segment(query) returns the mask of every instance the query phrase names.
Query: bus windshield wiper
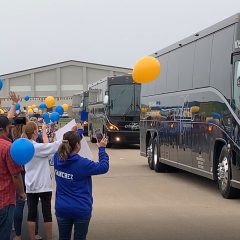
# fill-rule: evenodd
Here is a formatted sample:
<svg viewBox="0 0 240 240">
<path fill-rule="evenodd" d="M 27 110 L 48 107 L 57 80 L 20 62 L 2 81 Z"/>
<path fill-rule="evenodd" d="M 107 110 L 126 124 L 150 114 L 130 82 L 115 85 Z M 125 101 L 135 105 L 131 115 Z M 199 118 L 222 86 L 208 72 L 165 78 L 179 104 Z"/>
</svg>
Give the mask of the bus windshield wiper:
<svg viewBox="0 0 240 240">
<path fill-rule="evenodd" d="M 133 103 L 131 103 L 124 114 L 122 115 L 125 116 L 130 112 L 130 111 L 133 105 Z"/>
<path fill-rule="evenodd" d="M 137 109 L 140 110 L 141 109 L 139 104 L 136 104 Z"/>
</svg>

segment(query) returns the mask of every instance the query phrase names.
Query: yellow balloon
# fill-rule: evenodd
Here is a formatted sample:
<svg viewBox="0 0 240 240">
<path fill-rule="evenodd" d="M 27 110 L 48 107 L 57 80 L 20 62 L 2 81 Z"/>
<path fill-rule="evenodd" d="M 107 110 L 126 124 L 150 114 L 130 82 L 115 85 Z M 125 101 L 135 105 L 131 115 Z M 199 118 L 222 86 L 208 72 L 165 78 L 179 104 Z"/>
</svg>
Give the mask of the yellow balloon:
<svg viewBox="0 0 240 240">
<path fill-rule="evenodd" d="M 33 108 L 32 107 L 32 106 L 28 106 L 28 110 Z"/>
<path fill-rule="evenodd" d="M 137 83 L 148 83 L 152 81 L 156 80 L 160 73 L 161 69 L 160 62 L 155 58 L 150 56 L 146 56 L 146 57 L 141 58 L 135 65 L 133 69 L 133 74 L 132 72 L 133 80 Z"/>
<path fill-rule="evenodd" d="M 4 114 L 4 112 L 1 108 L 0 110 L 0 114 Z"/>
<path fill-rule="evenodd" d="M 34 103 L 31 107 L 32 109 L 37 108 L 37 105 L 35 104 Z"/>
<path fill-rule="evenodd" d="M 28 109 L 28 114 L 33 114 L 33 110 L 32 109 Z"/>
<path fill-rule="evenodd" d="M 65 112 L 68 111 L 69 106 L 67 105 L 69 104 L 63 104 L 62 106 Z"/>
<path fill-rule="evenodd" d="M 45 100 L 46 106 L 49 108 L 53 107 L 55 104 L 55 100 L 53 96 L 48 96 Z"/>
<path fill-rule="evenodd" d="M 191 112 L 194 113 L 195 113 L 199 112 L 200 108 L 201 107 L 196 106 L 192 106 L 191 108 Z"/>
</svg>

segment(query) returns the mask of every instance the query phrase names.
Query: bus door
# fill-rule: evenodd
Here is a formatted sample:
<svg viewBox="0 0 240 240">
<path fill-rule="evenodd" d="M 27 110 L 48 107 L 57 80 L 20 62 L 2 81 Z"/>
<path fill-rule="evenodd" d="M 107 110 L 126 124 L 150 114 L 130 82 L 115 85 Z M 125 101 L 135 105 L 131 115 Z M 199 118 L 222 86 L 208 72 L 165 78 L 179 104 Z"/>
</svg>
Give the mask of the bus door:
<svg viewBox="0 0 240 240">
<path fill-rule="evenodd" d="M 240 181 L 240 130 L 240 126 L 239 121 L 238 121 L 232 117 L 232 129 L 234 142 L 235 142 L 237 146 L 233 146 L 234 153 L 232 159 L 232 178 L 235 180 Z M 233 56 L 233 85 L 232 83 L 233 88 L 232 95 L 233 93 L 232 102 L 232 107 L 236 114 L 239 120 L 240 118 L 240 54 L 238 55 Z"/>
</svg>

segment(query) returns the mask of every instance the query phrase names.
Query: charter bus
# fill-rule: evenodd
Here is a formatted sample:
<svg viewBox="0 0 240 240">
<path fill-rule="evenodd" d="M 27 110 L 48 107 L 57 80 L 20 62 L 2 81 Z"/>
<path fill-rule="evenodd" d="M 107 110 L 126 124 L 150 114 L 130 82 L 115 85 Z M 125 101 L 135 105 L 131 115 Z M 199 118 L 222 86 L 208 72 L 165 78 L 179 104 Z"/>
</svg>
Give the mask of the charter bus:
<svg viewBox="0 0 240 240">
<path fill-rule="evenodd" d="M 88 91 L 81 92 L 83 93 L 73 95 L 72 100 L 72 116 L 77 122 L 81 120 L 83 121 L 84 125 L 84 135 L 87 136 L 88 134 L 88 103 L 89 95 Z"/>
<path fill-rule="evenodd" d="M 231 198 L 236 196 L 240 187 L 240 13 L 229 18 L 151 55 L 161 62 L 161 73 L 157 80 L 150 83 L 142 85 L 141 94 L 140 147 L 141 155 L 147 157 L 149 168 L 158 172 L 164 171 L 170 166 L 174 167 L 215 180 L 218 184 L 219 190 L 224 198 Z"/>
<path fill-rule="evenodd" d="M 122 75 L 124 76 L 107 77 L 93 84 L 89 85 L 89 134 L 91 142 L 96 142 L 95 130 L 99 130 L 108 136 L 108 148 L 113 144 L 139 144 L 140 140 L 139 127 L 140 129 L 140 93 L 141 85 L 134 83 L 131 75 Z"/>
</svg>

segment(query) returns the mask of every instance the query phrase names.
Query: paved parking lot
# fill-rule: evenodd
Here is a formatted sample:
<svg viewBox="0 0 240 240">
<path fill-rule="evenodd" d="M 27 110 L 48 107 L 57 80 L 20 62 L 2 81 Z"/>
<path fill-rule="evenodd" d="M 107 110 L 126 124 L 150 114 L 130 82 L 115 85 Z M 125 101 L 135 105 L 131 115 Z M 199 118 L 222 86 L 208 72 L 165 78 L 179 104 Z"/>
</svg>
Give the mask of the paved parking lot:
<svg viewBox="0 0 240 240">
<path fill-rule="evenodd" d="M 94 204 L 94 210 L 92 219 L 89 230 L 88 240 L 156 240 L 160 239 L 167 240 L 222 240 L 235 240 L 240 239 L 240 199 L 234 200 L 227 200 L 222 198 L 217 189 L 215 183 L 207 179 L 184 172 L 160 173 L 156 173 L 148 168 L 145 158 L 139 157 L 139 150 L 137 146 L 132 146 L 131 148 L 117 147 L 107 150 L 110 156 L 111 168 L 109 174 L 93 177 Z M 56 220 L 54 220 L 54 239 L 58 239 Z M 97 151 L 95 144 L 90 144 L 96 157 Z"/>
</svg>

